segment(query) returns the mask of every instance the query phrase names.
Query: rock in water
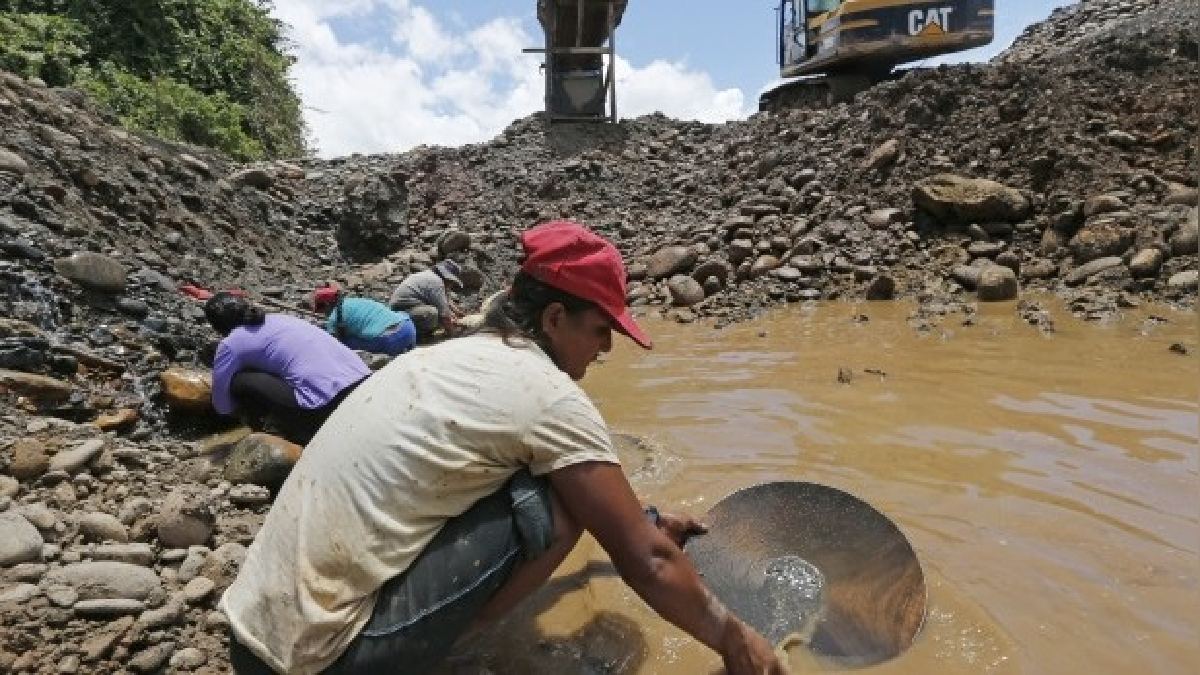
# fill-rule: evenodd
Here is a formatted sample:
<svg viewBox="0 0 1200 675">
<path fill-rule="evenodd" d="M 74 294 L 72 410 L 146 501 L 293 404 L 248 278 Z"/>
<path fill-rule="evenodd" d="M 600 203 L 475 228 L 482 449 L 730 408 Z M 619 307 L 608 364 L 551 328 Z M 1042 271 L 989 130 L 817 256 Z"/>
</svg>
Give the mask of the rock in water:
<svg viewBox="0 0 1200 675">
<path fill-rule="evenodd" d="M 982 269 L 979 275 L 976 291 L 979 300 L 987 302 L 994 301 L 1005 301 L 1017 299 L 1019 287 L 1015 272 L 1010 268 L 998 265 L 991 265 Z"/>
</svg>

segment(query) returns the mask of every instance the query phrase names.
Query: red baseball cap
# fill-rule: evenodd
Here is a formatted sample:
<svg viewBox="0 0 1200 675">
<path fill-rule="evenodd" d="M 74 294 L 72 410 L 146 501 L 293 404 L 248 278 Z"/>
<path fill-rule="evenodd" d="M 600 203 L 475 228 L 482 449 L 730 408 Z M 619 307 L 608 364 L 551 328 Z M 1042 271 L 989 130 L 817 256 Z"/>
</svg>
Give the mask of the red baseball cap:
<svg viewBox="0 0 1200 675">
<path fill-rule="evenodd" d="M 652 348 L 652 341 L 635 322 L 626 307 L 626 270 L 620 254 L 613 244 L 579 224 L 569 221 L 552 221 L 532 227 L 521 234 L 521 243 L 526 255 L 521 270 L 542 282 L 583 299 L 593 302 L 613 321 L 615 329 L 646 349 Z"/>
</svg>

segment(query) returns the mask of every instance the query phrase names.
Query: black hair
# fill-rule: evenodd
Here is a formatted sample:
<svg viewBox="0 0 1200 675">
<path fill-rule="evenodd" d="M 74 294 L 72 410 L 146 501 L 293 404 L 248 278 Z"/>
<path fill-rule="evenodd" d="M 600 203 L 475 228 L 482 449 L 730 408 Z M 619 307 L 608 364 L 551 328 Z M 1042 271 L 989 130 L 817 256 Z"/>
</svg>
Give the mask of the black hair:
<svg viewBox="0 0 1200 675">
<path fill-rule="evenodd" d="M 245 298 L 228 292 L 223 291 L 217 293 L 206 302 L 204 309 L 205 314 L 209 322 L 215 330 L 223 336 L 227 336 L 235 328 L 245 325 L 261 325 L 265 320 L 266 314 L 263 309 L 254 305 Z"/>
<path fill-rule="evenodd" d="M 595 307 L 594 303 L 549 285 L 523 272 L 518 272 L 510 290 L 501 295 L 485 309 L 484 319 L 477 332 L 499 333 L 507 341 L 514 339 L 526 339 L 535 342 L 554 358 L 548 340 L 542 330 L 541 323 L 542 314 L 549 305 L 556 303 L 562 304 L 568 314 L 574 315 Z"/>
</svg>

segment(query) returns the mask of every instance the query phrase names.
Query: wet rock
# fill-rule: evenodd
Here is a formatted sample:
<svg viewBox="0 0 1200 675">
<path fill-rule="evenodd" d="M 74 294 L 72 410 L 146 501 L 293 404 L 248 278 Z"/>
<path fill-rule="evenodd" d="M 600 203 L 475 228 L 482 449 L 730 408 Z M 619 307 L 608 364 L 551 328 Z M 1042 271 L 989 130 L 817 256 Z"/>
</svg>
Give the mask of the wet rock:
<svg viewBox="0 0 1200 675">
<path fill-rule="evenodd" d="M 671 246 L 659 250 L 646 261 L 646 273 L 649 278 L 656 279 L 662 279 L 678 274 L 684 274 L 696 264 L 697 254 L 692 248 L 683 246 Z"/>
<path fill-rule="evenodd" d="M 1192 269 L 1180 272 L 1173 275 L 1168 279 L 1168 287 L 1177 290 L 1196 290 L 1198 285 L 1198 275 L 1200 275 L 1200 271 Z"/>
<path fill-rule="evenodd" d="M 113 412 L 105 413 L 100 415 L 92 422 L 96 427 L 103 431 L 111 431 L 127 429 L 133 426 L 139 419 L 139 412 L 135 409 L 129 408 L 125 408 Z"/>
<path fill-rule="evenodd" d="M 1089 278 L 1106 270 L 1119 267 L 1123 264 L 1121 258 L 1112 256 L 1089 261 L 1071 270 L 1063 280 L 1068 285 L 1077 285 L 1081 284 Z"/>
<path fill-rule="evenodd" d="M 80 470 L 100 454 L 104 447 L 104 441 L 99 439 L 92 439 L 78 444 L 71 449 L 60 451 L 51 459 L 49 468 L 54 471 L 63 471 L 71 475 Z"/>
<path fill-rule="evenodd" d="M 197 447 L 200 455 L 217 455 L 230 450 L 254 431 L 250 428 L 244 425 L 206 437 L 199 442 Z"/>
<path fill-rule="evenodd" d="M 23 158 L 11 151 L 0 147 L 0 173 L 7 173 L 21 175 L 28 171 L 29 167 L 27 163 Z"/>
<path fill-rule="evenodd" d="M 983 268 L 979 273 L 976 289 L 978 300 L 986 302 L 1015 300 L 1020 290 L 1015 272 L 1010 268 L 998 265 L 990 265 Z"/>
<path fill-rule="evenodd" d="M 942 222 L 966 224 L 983 221 L 1005 221 L 1016 222 L 1025 218 L 1030 210 L 1030 201 L 1018 191 L 991 180 L 968 178 L 952 174 L 940 174 L 920 181 L 913 187 L 913 199 L 916 207 L 932 215 Z"/>
<path fill-rule="evenodd" d="M 42 547 L 44 543 L 41 535 L 35 527 L 22 516 L 12 510 L 0 512 L 0 567 L 7 567 L 21 563 L 37 561 L 41 559 Z"/>
<path fill-rule="evenodd" d="M 74 391 L 71 385 L 58 379 L 30 373 L 0 369 L 0 394 L 7 393 L 13 393 L 52 403 L 66 400 Z"/>
<path fill-rule="evenodd" d="M 211 411 L 212 380 L 211 373 L 181 368 L 171 368 L 161 373 L 160 381 L 164 398 L 171 407 L 186 411 L 199 412 Z"/>
<path fill-rule="evenodd" d="M 1136 278 L 1149 278 L 1157 276 L 1164 260 L 1164 255 L 1161 249 L 1154 247 L 1149 247 L 1141 250 L 1134 255 L 1129 265 L 1131 275 Z"/>
<path fill-rule="evenodd" d="M 124 291 L 126 284 L 126 270 L 120 262 L 106 255 L 88 251 L 82 251 L 54 261 L 55 270 L 64 277 L 79 285 L 100 291 L 112 293 L 119 293 Z"/>
<path fill-rule="evenodd" d="M 1101 258 L 1111 256 L 1119 256 L 1132 246 L 1135 233 L 1131 229 L 1122 227 L 1112 222 L 1099 222 L 1092 224 L 1088 224 L 1073 236 L 1068 244 L 1073 256 L 1077 263 L 1084 263 Z"/>
<path fill-rule="evenodd" d="M 216 514 L 211 494 L 199 485 L 191 484 L 175 488 L 165 499 L 156 519 L 158 539 L 167 547 L 184 547 L 205 544 L 211 536 L 215 525 Z"/>
<path fill-rule="evenodd" d="M 47 583 L 70 587 L 76 592 L 81 600 L 112 599 L 125 599 L 147 601 L 162 595 L 162 589 L 158 576 L 149 568 L 125 563 L 106 561 L 93 561 L 76 563 L 52 570 L 45 575 Z"/>
<path fill-rule="evenodd" d="M 50 458 L 41 442 L 30 439 L 18 439 L 11 448 L 12 458 L 8 471 L 15 478 L 22 481 L 35 479 L 46 473 L 50 465 Z"/>
<path fill-rule="evenodd" d="M 235 484 L 249 483 L 271 487 L 280 486 L 302 453 L 302 447 L 275 436 L 261 433 L 256 433 L 248 436 L 237 444 L 228 456 L 223 471 L 223 478 Z"/>
<path fill-rule="evenodd" d="M 106 513 L 94 512 L 86 514 L 80 518 L 79 525 L 80 531 L 86 541 L 98 542 L 109 541 L 123 543 L 129 540 L 129 532 L 116 517 Z"/>
<path fill-rule="evenodd" d="M 866 299 L 872 301 L 892 300 L 895 296 L 896 288 L 896 282 L 892 277 L 885 275 L 880 275 L 871 280 L 866 289 Z"/>
<path fill-rule="evenodd" d="M 683 275 L 675 275 L 668 281 L 668 289 L 671 295 L 673 305 L 688 307 L 698 303 L 704 299 L 705 295 L 703 287 L 692 277 Z"/>
</svg>

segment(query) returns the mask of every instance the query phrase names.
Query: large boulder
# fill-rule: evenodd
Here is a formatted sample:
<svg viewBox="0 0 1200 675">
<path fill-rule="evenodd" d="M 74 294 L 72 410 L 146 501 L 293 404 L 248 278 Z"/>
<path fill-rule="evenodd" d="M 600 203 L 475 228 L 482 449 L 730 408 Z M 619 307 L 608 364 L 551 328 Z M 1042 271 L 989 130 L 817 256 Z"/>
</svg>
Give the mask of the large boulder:
<svg viewBox="0 0 1200 675">
<path fill-rule="evenodd" d="M 1164 261 L 1164 256 L 1163 252 L 1160 248 L 1151 246 L 1143 249 L 1133 256 L 1129 264 L 1131 275 L 1136 278 L 1149 278 L 1156 277 Z"/>
<path fill-rule="evenodd" d="M 1076 263 L 1084 263 L 1108 256 L 1120 256 L 1134 244 L 1135 233 L 1132 229 L 1123 227 L 1113 221 L 1098 221 L 1084 226 L 1070 239 L 1069 246 Z"/>
<path fill-rule="evenodd" d="M 157 536 L 164 546 L 176 548 L 185 548 L 189 546 L 206 544 L 211 536 L 215 526 L 216 512 L 211 495 L 203 486 L 191 484 L 175 488 L 164 501 L 157 518 Z"/>
<path fill-rule="evenodd" d="M 1103 271 L 1123 265 L 1121 257 L 1109 256 L 1092 260 L 1077 267 L 1068 272 L 1064 280 L 1067 285 L 1072 286 L 1081 284 L 1091 277 Z"/>
<path fill-rule="evenodd" d="M 0 369 L 0 394 L 11 393 L 49 402 L 60 402 L 68 398 L 73 390 L 70 384 L 50 377 L 24 372 Z"/>
<path fill-rule="evenodd" d="M 340 209 L 335 215 L 337 226 L 335 238 L 342 253 L 349 259 L 356 262 L 375 262 L 402 249 L 412 238 L 408 222 L 408 195 L 404 177 L 398 174 L 388 175 L 381 174 L 362 179 L 348 181 L 345 190 L 345 198 L 340 204 Z"/>
<path fill-rule="evenodd" d="M 1171 251 L 1173 256 L 1197 255 L 1198 251 L 1198 229 L 1195 221 L 1190 221 L 1181 226 L 1170 238 Z"/>
<path fill-rule="evenodd" d="M 979 273 L 976 289 L 978 299 L 984 302 L 1015 300 L 1020 292 L 1016 274 L 1011 268 L 995 264 L 984 267 Z"/>
<path fill-rule="evenodd" d="M 124 599 L 146 601 L 162 595 L 162 585 L 153 569 L 133 564 L 111 561 L 94 561 L 73 564 L 51 570 L 46 576 L 47 584 L 67 586 L 77 592 L 79 600 Z"/>
<path fill-rule="evenodd" d="M 115 259 L 105 255 L 88 251 L 81 251 L 67 257 L 59 258 L 54 261 L 55 270 L 64 277 L 81 286 L 109 293 L 119 293 L 125 290 L 127 273 L 123 265 Z"/>
<path fill-rule="evenodd" d="M 919 181 L 913 188 L 913 199 L 916 207 L 928 213 L 944 223 L 966 225 L 978 222 L 994 221 L 1019 222 L 1029 215 L 1031 206 L 1029 200 L 1019 191 L 992 180 L 968 178 L 952 174 L 939 174 Z"/>
<path fill-rule="evenodd" d="M 13 510 L 0 512 L 0 567 L 5 567 L 22 563 L 41 560 L 43 540 L 41 535 L 35 527 L 25 518 Z"/>
<path fill-rule="evenodd" d="M 173 408 L 195 412 L 205 412 L 211 410 L 212 381 L 210 373 L 206 372 L 175 367 L 162 372 L 160 378 L 163 395 L 169 405 Z"/>
<path fill-rule="evenodd" d="M 23 438 L 16 441 L 11 448 L 12 460 L 9 467 L 9 473 L 20 481 L 31 480 L 39 477 L 48 471 L 50 464 L 50 458 L 43 443 L 31 438 Z"/>
<path fill-rule="evenodd" d="M 697 254 L 692 248 L 684 246 L 668 246 L 654 253 L 646 262 L 646 273 L 649 278 L 660 279 L 687 272 L 696 264 Z"/>
<path fill-rule="evenodd" d="M 223 474 L 225 479 L 235 484 L 253 484 L 274 488 L 280 486 L 302 453 L 302 447 L 278 437 L 263 433 L 253 433 L 240 440 L 234 447 L 226 459 Z"/>
<path fill-rule="evenodd" d="M 668 283 L 668 287 L 674 305 L 686 307 L 694 305 L 703 300 L 705 296 L 704 290 L 700 283 L 690 276 L 682 275 L 677 275 L 672 277 Z"/>
</svg>

